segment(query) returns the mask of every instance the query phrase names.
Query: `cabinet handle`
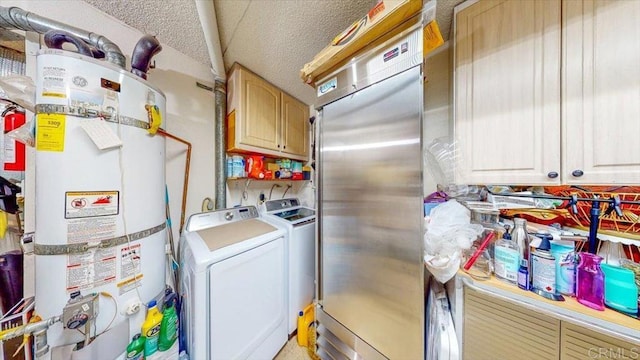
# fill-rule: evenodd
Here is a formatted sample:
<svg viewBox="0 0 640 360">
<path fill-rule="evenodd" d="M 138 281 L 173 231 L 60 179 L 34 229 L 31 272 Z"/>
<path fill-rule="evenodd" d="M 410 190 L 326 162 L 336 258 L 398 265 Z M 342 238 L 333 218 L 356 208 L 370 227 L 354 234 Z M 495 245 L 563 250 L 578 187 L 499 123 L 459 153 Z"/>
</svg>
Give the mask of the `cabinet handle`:
<svg viewBox="0 0 640 360">
<path fill-rule="evenodd" d="M 582 170 L 579 169 L 572 171 L 572 175 L 575 177 L 580 177 L 585 174 L 584 173 Z"/>
<path fill-rule="evenodd" d="M 558 177 L 559 176 L 558 172 L 552 171 L 547 174 L 548 178 L 554 179 Z"/>
</svg>

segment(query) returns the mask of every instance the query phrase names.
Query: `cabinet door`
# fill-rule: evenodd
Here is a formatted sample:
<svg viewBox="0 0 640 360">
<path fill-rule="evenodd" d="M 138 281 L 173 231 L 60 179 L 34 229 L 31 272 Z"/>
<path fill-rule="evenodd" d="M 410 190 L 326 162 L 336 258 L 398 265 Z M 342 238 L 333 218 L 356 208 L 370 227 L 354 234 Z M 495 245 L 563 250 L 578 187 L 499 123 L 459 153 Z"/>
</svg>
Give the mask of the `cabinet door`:
<svg viewBox="0 0 640 360">
<path fill-rule="evenodd" d="M 560 0 L 539 1 L 535 0 L 488 0 L 477 2 L 455 13 L 455 101 L 454 130 L 458 160 L 455 182 L 470 184 L 476 183 L 493 184 L 501 183 L 520 184 L 559 184 L 560 161 Z"/>
<path fill-rule="evenodd" d="M 563 3 L 563 153 L 565 182 L 576 184 L 609 184 L 640 184 L 640 21 L 640 1 L 569 0 Z"/>
<path fill-rule="evenodd" d="M 563 321 L 561 325 L 561 353 L 560 360 L 567 360 L 598 359 L 636 359 L 640 358 L 640 348 L 635 344 L 605 335 L 584 327 L 574 325 Z"/>
<path fill-rule="evenodd" d="M 561 322 L 557 319 L 492 296 L 485 295 L 470 288 L 464 288 L 463 331 L 463 359 L 468 360 L 521 359 L 558 360 Z"/>
<path fill-rule="evenodd" d="M 298 155 L 307 157 L 309 148 L 309 136 L 308 132 L 309 126 L 309 106 L 282 92 L 281 98 L 282 104 L 282 151 L 288 154 Z"/>
<path fill-rule="evenodd" d="M 279 150 L 278 135 L 280 131 L 280 90 L 259 77 L 245 70 L 240 70 L 240 82 L 242 88 L 241 99 L 243 110 L 239 120 L 240 131 L 239 142 L 243 144 L 274 150 Z"/>
</svg>

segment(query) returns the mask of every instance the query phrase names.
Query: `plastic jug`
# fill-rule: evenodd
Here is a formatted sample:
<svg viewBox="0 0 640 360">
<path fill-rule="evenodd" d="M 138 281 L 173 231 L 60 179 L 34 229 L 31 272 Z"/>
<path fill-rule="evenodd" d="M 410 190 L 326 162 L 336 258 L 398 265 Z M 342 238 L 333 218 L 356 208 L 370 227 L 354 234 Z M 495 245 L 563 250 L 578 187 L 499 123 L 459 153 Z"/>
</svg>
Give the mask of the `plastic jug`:
<svg viewBox="0 0 640 360">
<path fill-rule="evenodd" d="M 142 360 L 144 357 L 144 348 L 145 340 L 138 332 L 132 339 L 132 340 L 127 347 L 126 360 Z"/>
<path fill-rule="evenodd" d="M 158 344 L 158 349 L 161 351 L 167 351 L 173 346 L 178 336 L 178 318 L 175 307 L 176 299 L 176 295 L 172 292 L 165 296 L 168 298 L 166 299 L 160 329 Z"/>
<path fill-rule="evenodd" d="M 147 315 L 145 320 L 142 325 L 142 333 L 145 338 L 144 352 L 145 358 L 155 353 L 158 349 L 158 343 L 161 324 L 163 315 L 160 312 L 157 307 L 156 300 L 151 300 L 148 305 Z"/>
<path fill-rule="evenodd" d="M 308 340 L 309 336 L 309 328 L 313 325 L 315 314 L 315 310 L 314 304 L 310 304 L 301 311 L 299 313 L 297 325 L 297 341 L 299 346 L 308 347 L 310 342 Z"/>
</svg>

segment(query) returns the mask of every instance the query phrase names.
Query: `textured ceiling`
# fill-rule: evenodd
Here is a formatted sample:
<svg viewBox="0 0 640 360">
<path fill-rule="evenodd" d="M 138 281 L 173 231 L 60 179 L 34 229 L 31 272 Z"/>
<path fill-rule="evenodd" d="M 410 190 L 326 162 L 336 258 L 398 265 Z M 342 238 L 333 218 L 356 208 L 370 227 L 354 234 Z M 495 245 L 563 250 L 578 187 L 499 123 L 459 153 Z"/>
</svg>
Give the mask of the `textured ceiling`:
<svg viewBox="0 0 640 360">
<path fill-rule="evenodd" d="M 142 32 L 156 36 L 161 43 L 172 47 L 198 61 L 210 66 L 210 63 L 203 32 L 198 16 L 194 0 L 83 0 L 100 10 L 120 20 L 126 24 Z"/>
<path fill-rule="evenodd" d="M 224 62 L 227 70 L 235 61 L 240 63 L 307 104 L 315 103 L 315 93 L 310 86 L 303 84 L 299 76 L 300 69 L 328 44 L 332 38 L 365 14 L 378 1 L 370 0 L 214 0 L 217 21 Z M 135 0 L 84 0 L 102 11 L 143 32 L 156 35 L 162 44 L 170 46 L 204 64 L 211 66 L 202 30 L 194 1 L 211 1 L 207 0 L 167 0 L 163 1 Z M 437 0 L 437 20 L 445 40 L 449 38 L 453 7 L 464 0 Z"/>
</svg>

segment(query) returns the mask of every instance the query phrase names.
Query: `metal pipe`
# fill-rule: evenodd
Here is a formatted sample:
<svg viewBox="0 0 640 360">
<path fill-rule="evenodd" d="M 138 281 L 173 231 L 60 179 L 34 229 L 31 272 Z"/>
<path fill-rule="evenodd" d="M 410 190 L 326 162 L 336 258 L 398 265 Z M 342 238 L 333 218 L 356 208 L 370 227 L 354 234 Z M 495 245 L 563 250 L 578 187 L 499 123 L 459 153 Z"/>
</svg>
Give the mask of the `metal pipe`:
<svg viewBox="0 0 640 360">
<path fill-rule="evenodd" d="M 181 211 L 181 216 L 180 221 L 179 234 L 181 234 L 183 229 L 185 220 L 186 206 L 188 187 L 190 167 L 191 153 L 192 146 L 190 142 L 187 141 L 169 133 L 162 129 L 158 129 L 158 133 L 164 136 L 177 141 L 186 145 L 187 145 L 187 150 L 185 166 L 185 174 L 184 178 L 182 198 Z"/>
<path fill-rule="evenodd" d="M 105 37 L 101 35 L 74 27 L 24 10 L 17 7 L 0 7 L 0 28 L 11 29 L 17 29 L 27 31 L 33 31 L 43 35 L 50 30 L 63 30 L 83 40 L 106 54 L 106 60 L 111 63 L 119 67 L 124 69 L 126 65 L 126 59 L 119 47 L 114 43 Z"/>
<path fill-rule="evenodd" d="M 89 45 L 81 39 L 67 32 L 60 30 L 51 30 L 44 34 L 44 41 L 47 47 L 57 49 L 63 49 L 63 44 L 68 43 L 72 43 L 77 49 L 80 54 L 87 56 L 94 57 L 93 53 Z"/>
<path fill-rule="evenodd" d="M 151 35 L 144 35 L 137 43 L 134 48 L 131 59 L 131 72 L 145 80 L 147 79 L 147 73 L 150 67 L 152 57 L 161 51 L 162 47 L 156 37 Z"/>
<path fill-rule="evenodd" d="M 226 208 L 226 181 L 227 177 L 226 154 L 226 134 L 227 130 L 226 121 L 226 83 L 222 80 L 216 80 L 214 89 L 215 97 L 215 137 L 214 141 L 215 145 L 215 187 L 216 191 L 215 206 L 216 209 L 222 209 Z"/>
</svg>

